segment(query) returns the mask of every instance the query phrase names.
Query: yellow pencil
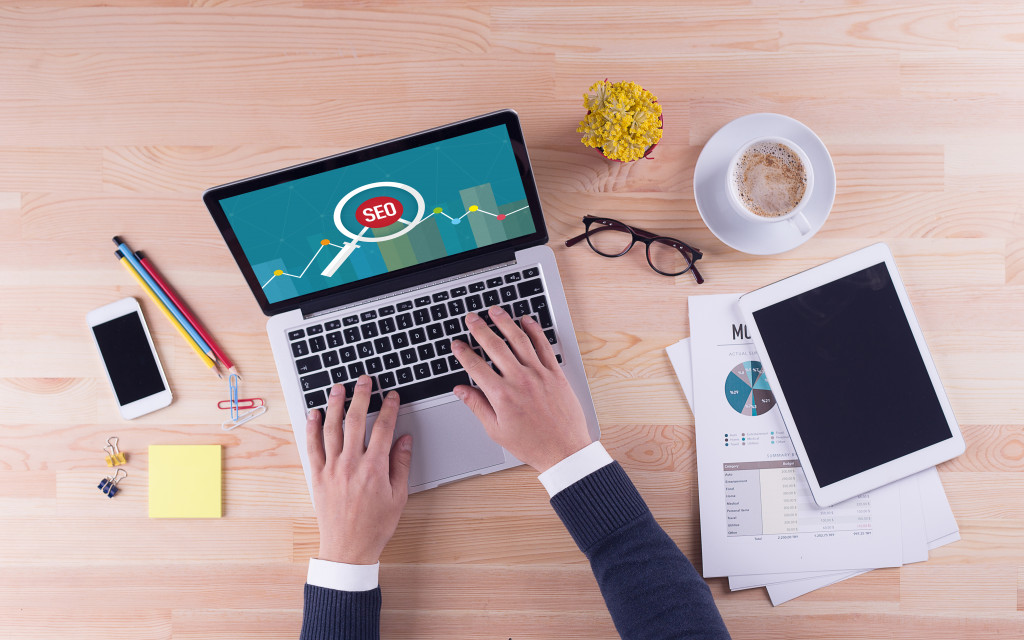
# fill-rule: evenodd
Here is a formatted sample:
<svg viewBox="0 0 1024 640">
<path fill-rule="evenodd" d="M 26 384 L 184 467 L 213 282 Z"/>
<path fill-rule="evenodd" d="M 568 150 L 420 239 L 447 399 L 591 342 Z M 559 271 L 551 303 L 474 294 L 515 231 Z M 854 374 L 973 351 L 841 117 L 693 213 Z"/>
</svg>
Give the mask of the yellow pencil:
<svg viewBox="0 0 1024 640">
<path fill-rule="evenodd" d="M 211 368 L 218 377 L 222 377 L 220 373 L 216 368 L 215 362 L 206 354 L 175 317 L 166 306 L 156 295 L 145 281 L 131 265 L 119 250 L 114 253 L 118 258 L 120 263 L 124 266 L 161 310 L 164 314 L 209 368 Z"/>
</svg>

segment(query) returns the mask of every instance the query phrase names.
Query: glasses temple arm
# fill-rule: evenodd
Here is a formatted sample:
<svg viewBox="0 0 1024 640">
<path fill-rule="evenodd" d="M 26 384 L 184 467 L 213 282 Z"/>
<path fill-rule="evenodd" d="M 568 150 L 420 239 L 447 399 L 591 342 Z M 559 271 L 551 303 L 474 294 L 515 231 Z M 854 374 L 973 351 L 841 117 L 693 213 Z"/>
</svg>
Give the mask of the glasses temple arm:
<svg viewBox="0 0 1024 640">
<path fill-rule="evenodd" d="M 570 247 L 576 244 L 586 238 L 588 231 L 578 235 L 565 241 L 565 246 Z"/>
<path fill-rule="evenodd" d="M 693 274 L 697 284 L 703 284 L 704 280 L 703 276 L 699 272 L 696 267 L 695 261 L 690 266 L 690 270 Z"/>
</svg>

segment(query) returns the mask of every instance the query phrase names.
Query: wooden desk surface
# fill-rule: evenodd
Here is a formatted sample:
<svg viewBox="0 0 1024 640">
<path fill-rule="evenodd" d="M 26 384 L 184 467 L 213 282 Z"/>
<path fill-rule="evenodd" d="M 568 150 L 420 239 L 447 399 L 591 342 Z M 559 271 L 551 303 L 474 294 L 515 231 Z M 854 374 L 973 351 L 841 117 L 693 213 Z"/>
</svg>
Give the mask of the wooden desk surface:
<svg viewBox="0 0 1024 640">
<path fill-rule="evenodd" d="M 317 550 L 317 530 L 259 311 L 199 198 L 206 187 L 503 107 L 520 111 L 607 447 L 629 472 L 662 524 L 695 563 L 700 564 L 693 422 L 663 348 L 687 335 L 687 295 L 745 291 L 879 240 L 891 244 L 968 444 L 968 453 L 940 468 L 964 540 L 933 553 L 928 563 L 876 571 L 772 609 L 763 589 L 731 593 L 721 578 L 709 582 L 735 638 L 1003 638 L 1024 636 L 1024 208 L 1020 194 L 1024 178 L 1024 11 L 1019 2 L 665 1 L 642 8 L 629 3 L 454 2 L 393 4 L 223 0 L 18 0 L 0 5 L 0 588 L 0 637 L 101 639 L 296 638 L 307 558 Z M 533 472 L 520 468 L 413 496 L 383 560 L 384 636 L 390 638 L 608 638 L 616 636 L 589 569 L 553 513 Z M 824 230 L 798 250 L 770 258 L 738 254 L 713 237 L 697 216 L 691 179 L 698 152 L 714 131 L 737 116 L 762 111 L 784 112 L 815 129 L 833 155 L 839 183 L 835 206 Z M 267 397 L 271 410 L 255 425 L 222 434 L 215 402 L 227 395 L 111 256 L 115 232 L 151 255 L 243 369 L 246 393 Z M 129 294 L 141 299 L 175 394 L 171 407 L 130 423 L 120 420 L 84 324 L 86 311 Z M 582 94 L 593 81 L 604 78 L 635 80 L 656 93 L 665 109 L 665 136 L 653 159 L 626 165 L 606 161 L 577 141 Z M 212 521 L 164 521 L 147 519 L 147 446 L 155 442 L 224 444 L 224 519 Z M 652 274 L 638 253 L 616 261 L 560 245 L 587 212 L 600 212 L 686 239 L 707 251 L 705 286 Z M 122 494 L 110 501 L 95 489 L 106 469 L 100 447 L 114 433 L 131 458 Z"/>
</svg>

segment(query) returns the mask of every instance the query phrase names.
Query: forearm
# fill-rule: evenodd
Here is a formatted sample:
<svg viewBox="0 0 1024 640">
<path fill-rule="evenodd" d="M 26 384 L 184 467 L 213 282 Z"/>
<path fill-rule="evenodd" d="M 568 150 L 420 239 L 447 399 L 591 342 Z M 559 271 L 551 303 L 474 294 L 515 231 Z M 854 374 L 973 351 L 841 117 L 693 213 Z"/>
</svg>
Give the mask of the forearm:
<svg viewBox="0 0 1024 640">
<path fill-rule="evenodd" d="M 311 558 L 305 587 L 303 624 L 300 639 L 305 640 L 376 640 L 380 637 L 379 628 L 381 597 L 378 580 L 379 563 L 371 565 L 359 565 L 334 562 Z"/>
<path fill-rule="evenodd" d="M 706 584 L 685 556 L 654 519 L 642 498 L 618 463 L 612 463 L 599 469 L 554 495 L 550 502 L 589 561 L 617 629 L 623 639 L 692 638 L 729 638 L 728 633 Z"/>
<path fill-rule="evenodd" d="M 379 587 L 368 591 L 344 591 L 305 584 L 303 622 L 300 636 L 300 640 L 380 640 L 380 624 L 381 592 Z"/>
</svg>

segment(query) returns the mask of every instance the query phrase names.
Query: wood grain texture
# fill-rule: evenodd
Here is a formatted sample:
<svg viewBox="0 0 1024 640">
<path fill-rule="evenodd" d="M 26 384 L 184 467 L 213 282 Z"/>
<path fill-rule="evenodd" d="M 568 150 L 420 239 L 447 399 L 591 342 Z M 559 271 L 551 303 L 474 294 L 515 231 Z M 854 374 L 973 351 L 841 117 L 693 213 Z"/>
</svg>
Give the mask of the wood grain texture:
<svg viewBox="0 0 1024 640">
<path fill-rule="evenodd" d="M 966 439 L 968 452 L 939 469 L 964 540 L 933 552 L 927 564 L 875 571 L 772 609 L 762 588 L 730 593 L 723 579 L 708 582 L 735 638 L 1024 638 L 1024 368 L 1024 168 L 1024 10 L 1017 0 L 884 0 L 656 0 L 627 7 L 611 0 L 342 3 L 332 0 L 13 0 L 0 5 L 0 477 L 0 638 L 168 639 L 295 638 L 301 621 L 301 588 L 318 533 L 265 334 L 265 322 L 200 199 L 204 188 L 493 110 L 513 106 L 523 120 L 550 233 L 608 449 L 625 466 L 661 523 L 697 567 L 701 566 L 693 420 L 663 349 L 688 334 L 687 295 L 747 291 L 879 240 L 891 244 Z M 533 472 L 520 468 L 414 495 L 382 560 L 385 638 L 612 638 L 616 635 L 589 568 L 551 509 Z M 703 225 L 693 198 L 693 169 L 704 142 L 731 119 L 761 110 L 788 114 L 815 129 L 834 157 L 839 187 L 830 220 L 814 240 L 772 258 L 742 255 L 721 244 Z M 176 397 L 171 407 L 127 424 L 118 417 L 84 323 L 86 311 L 128 294 L 140 299 Z M 214 404 L 226 394 L 111 256 L 114 233 L 147 251 L 243 370 L 246 391 L 267 398 L 270 409 L 259 421 L 226 434 Z M 604 78 L 635 80 L 655 92 L 665 109 L 666 133 L 652 161 L 609 163 L 577 141 L 582 94 L 593 81 Z M 147 519 L 148 444 L 224 444 L 224 518 L 210 522 Z M 655 275 L 637 254 L 612 262 L 581 247 L 561 246 L 587 213 L 601 213 L 692 242 L 705 251 L 705 285 Z M 129 475 L 115 501 L 99 494 L 105 437 L 115 434 L 129 457 Z"/>
</svg>

